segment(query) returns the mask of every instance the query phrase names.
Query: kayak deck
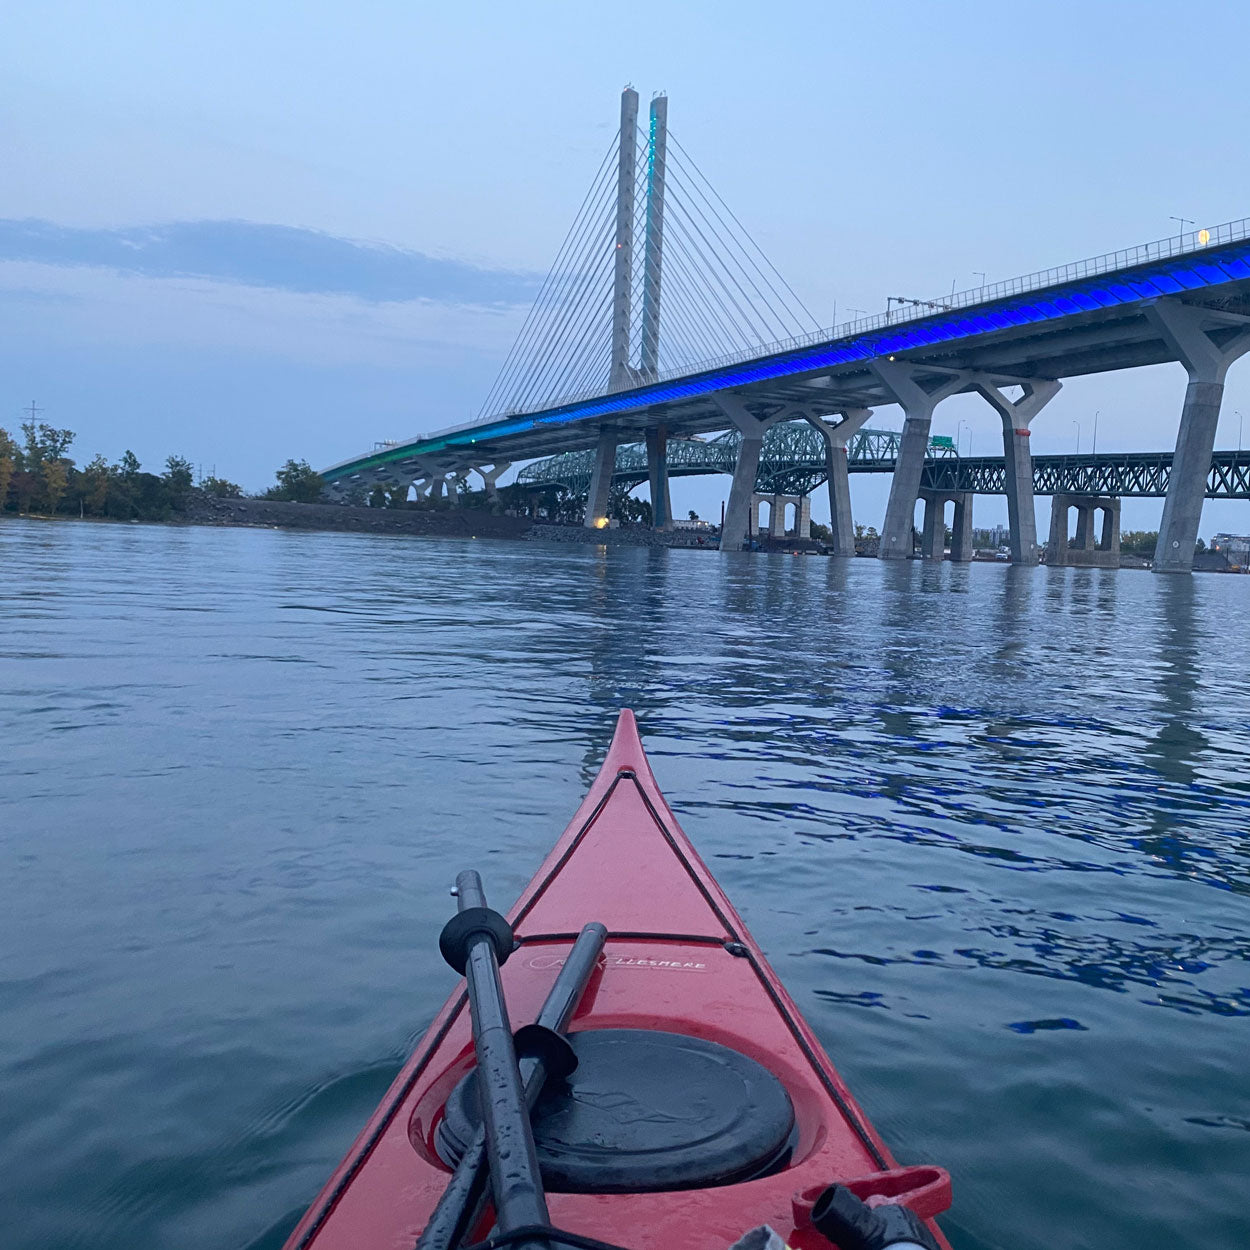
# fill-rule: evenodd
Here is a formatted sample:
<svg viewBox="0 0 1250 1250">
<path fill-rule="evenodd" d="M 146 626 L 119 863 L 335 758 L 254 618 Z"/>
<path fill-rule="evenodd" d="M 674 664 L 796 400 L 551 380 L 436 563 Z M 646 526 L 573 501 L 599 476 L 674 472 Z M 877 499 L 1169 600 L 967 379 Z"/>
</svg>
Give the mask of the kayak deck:
<svg viewBox="0 0 1250 1250">
<path fill-rule="evenodd" d="M 634 1029 L 669 1031 L 719 1043 L 757 1062 L 779 1079 L 794 1105 L 795 1131 L 789 1165 L 771 1175 L 716 1187 L 621 1194 L 549 1192 L 546 1197 L 554 1226 L 637 1250 L 722 1250 L 755 1225 L 768 1223 L 798 1250 L 828 1248 L 828 1242 L 796 1216 L 795 1200 L 832 1182 L 883 1173 L 897 1167 L 733 908 L 680 829 L 651 774 L 631 713 L 624 711 L 604 766 L 573 820 L 509 915 L 519 947 L 501 970 L 513 1028 L 536 1018 L 552 980 L 583 924 L 597 920 L 609 930 L 603 956 L 570 1023 L 569 1030 Z M 454 1087 L 475 1066 L 470 1021 L 463 984 L 442 1009 L 369 1122 L 286 1244 L 288 1250 L 410 1250 L 450 1177 L 434 1143 L 445 1105 Z M 910 1205 L 925 1217 L 944 1207 L 949 1186 L 938 1169 L 930 1169 L 928 1198 Z M 619 1114 L 638 1119 L 664 1110 L 632 1104 Z M 904 1182 L 882 1176 L 868 1188 L 886 1193 Z"/>
</svg>

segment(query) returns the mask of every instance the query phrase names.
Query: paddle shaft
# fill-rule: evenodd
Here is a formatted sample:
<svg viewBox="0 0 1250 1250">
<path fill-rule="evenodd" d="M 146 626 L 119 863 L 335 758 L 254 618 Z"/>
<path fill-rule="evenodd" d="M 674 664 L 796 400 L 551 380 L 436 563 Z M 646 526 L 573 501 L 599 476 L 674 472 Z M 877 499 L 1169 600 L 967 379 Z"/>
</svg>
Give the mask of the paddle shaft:
<svg viewBox="0 0 1250 1250">
<path fill-rule="evenodd" d="M 480 1125 L 416 1244 L 416 1250 L 452 1250 L 461 1243 L 477 1220 L 488 1177 L 486 1126 Z M 582 929 L 549 991 L 536 1023 L 562 1033 L 583 995 L 603 948 L 607 933 L 603 925 L 591 922 Z M 546 1065 L 540 1057 L 528 1057 L 519 1059 L 519 1069 L 527 1109 L 532 1109 L 547 1080 Z"/>
<path fill-rule="evenodd" d="M 503 994 L 495 948 L 489 932 L 474 933 L 468 941 L 465 970 L 477 1064 L 477 1081 L 497 1226 L 503 1234 L 525 1227 L 550 1223 L 525 1097 Z M 457 876 L 458 909 L 462 912 L 487 906 L 479 873 L 470 869 Z M 526 1240 L 517 1250 L 539 1250 L 547 1245 L 543 1240 Z"/>
</svg>

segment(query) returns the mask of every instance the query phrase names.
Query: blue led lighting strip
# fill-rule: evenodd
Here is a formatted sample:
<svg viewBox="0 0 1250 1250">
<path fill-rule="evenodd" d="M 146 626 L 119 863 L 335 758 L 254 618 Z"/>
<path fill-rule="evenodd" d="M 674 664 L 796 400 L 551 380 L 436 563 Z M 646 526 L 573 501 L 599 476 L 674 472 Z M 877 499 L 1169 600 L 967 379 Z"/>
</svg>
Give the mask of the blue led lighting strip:
<svg viewBox="0 0 1250 1250">
<path fill-rule="evenodd" d="M 1023 295 L 977 309 L 937 315 L 900 326 L 606 396 L 417 442 L 357 461 L 326 474 L 327 480 L 335 480 L 374 466 L 548 426 L 557 425 L 705 395 L 755 383 L 975 337 L 1000 330 L 1060 320 L 1080 313 L 1131 305 L 1158 298 L 1250 280 L 1250 241 L 1233 246 L 1177 257 L 1151 265 L 1086 279 L 1070 286 Z"/>
</svg>

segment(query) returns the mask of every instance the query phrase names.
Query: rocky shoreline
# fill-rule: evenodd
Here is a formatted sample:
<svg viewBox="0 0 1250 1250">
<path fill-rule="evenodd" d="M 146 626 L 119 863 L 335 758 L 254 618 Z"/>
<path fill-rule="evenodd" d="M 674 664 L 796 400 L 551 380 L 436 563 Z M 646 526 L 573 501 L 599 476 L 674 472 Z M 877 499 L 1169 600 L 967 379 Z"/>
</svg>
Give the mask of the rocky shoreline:
<svg viewBox="0 0 1250 1250">
<path fill-rule="evenodd" d="M 371 533 L 387 533 L 432 536 L 519 539 L 527 537 L 534 524 L 530 519 L 496 514 L 480 509 L 429 510 L 376 508 L 338 504 L 300 503 L 243 498 L 220 498 L 198 492 L 188 500 L 182 519 L 191 524 Z"/>
</svg>

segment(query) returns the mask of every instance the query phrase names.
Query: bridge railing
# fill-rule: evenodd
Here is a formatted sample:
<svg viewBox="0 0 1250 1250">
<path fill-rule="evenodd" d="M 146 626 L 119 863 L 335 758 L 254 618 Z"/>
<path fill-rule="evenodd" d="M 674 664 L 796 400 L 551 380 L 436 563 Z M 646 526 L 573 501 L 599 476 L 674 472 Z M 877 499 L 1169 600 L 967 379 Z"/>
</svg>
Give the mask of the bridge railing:
<svg viewBox="0 0 1250 1250">
<path fill-rule="evenodd" d="M 659 382 L 690 376 L 823 343 L 851 338 L 878 330 L 927 319 L 934 312 L 951 311 L 981 305 L 1091 277 L 1095 277 L 1236 242 L 1250 239 L 1250 217 L 1228 223 L 1180 234 L 982 286 L 930 301 L 933 310 L 919 316 L 907 308 L 896 308 L 868 317 L 747 349 L 694 364 L 660 372 L 653 381 Z M 541 410 L 545 410 L 634 389 L 641 384 L 627 379 L 614 386 L 564 395 Z M 493 422 L 510 416 L 527 415 L 525 410 L 512 409 L 481 418 L 479 423 Z"/>
</svg>

